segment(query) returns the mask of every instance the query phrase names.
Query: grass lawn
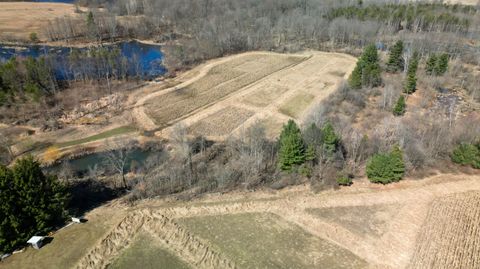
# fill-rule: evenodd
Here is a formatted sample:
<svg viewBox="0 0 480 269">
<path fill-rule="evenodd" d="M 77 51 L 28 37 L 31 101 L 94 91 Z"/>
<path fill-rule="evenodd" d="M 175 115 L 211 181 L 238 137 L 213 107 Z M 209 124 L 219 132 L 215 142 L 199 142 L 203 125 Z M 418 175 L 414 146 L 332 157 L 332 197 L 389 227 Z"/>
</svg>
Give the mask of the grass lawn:
<svg viewBox="0 0 480 269">
<path fill-rule="evenodd" d="M 106 131 L 92 136 L 76 140 L 59 143 L 54 146 L 61 148 L 66 147 L 73 146 L 90 142 L 115 136 L 124 134 L 129 133 L 136 131 L 135 127 L 129 126 L 124 126 Z"/>
<path fill-rule="evenodd" d="M 368 265 L 362 260 L 350 252 L 326 241 L 310 234 L 298 226 L 285 221 L 276 215 L 265 213 L 248 214 L 243 214 L 199 217 L 179 219 L 178 222 L 197 236 L 205 240 L 218 252 L 222 253 L 236 264 L 240 268 L 327 268 L 331 269 L 338 268 L 364 268 Z"/>
<path fill-rule="evenodd" d="M 298 118 L 307 107 L 308 107 L 315 97 L 312 95 L 304 92 L 300 92 L 282 105 L 279 110 L 282 113 L 286 115 L 294 118 Z"/>
<path fill-rule="evenodd" d="M 154 238 L 146 233 L 140 233 L 131 245 L 107 268 L 110 269 L 129 269 L 133 268 L 152 269 L 160 268 L 171 269 L 186 269 L 190 268 L 189 266 L 177 257 L 166 250 L 156 242 Z"/>
</svg>

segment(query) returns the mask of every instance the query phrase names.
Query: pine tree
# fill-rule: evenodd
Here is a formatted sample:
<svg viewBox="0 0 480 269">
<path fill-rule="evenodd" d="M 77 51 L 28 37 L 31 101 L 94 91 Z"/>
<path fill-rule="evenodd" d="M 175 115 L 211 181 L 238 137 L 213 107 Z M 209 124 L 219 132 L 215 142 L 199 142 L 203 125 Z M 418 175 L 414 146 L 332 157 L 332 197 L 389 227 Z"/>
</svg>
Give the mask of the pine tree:
<svg viewBox="0 0 480 269">
<path fill-rule="evenodd" d="M 390 153 L 384 154 L 377 154 L 371 157 L 367 163 L 366 171 L 368 177 L 371 182 L 376 183 L 388 184 L 389 183 L 398 181 L 402 179 L 405 173 L 405 166 L 403 158 L 403 153 L 399 147 L 395 146 Z"/>
<path fill-rule="evenodd" d="M 390 51 L 386 69 L 388 72 L 393 73 L 404 70 L 404 63 L 403 54 L 404 46 L 403 41 L 397 41 Z"/>
<path fill-rule="evenodd" d="M 410 94 L 414 92 L 415 92 L 417 83 L 416 72 L 417 72 L 419 59 L 417 58 L 419 57 L 417 52 L 415 52 L 409 64 L 408 68 L 406 84 L 405 83 L 404 91 L 406 94 Z"/>
<path fill-rule="evenodd" d="M 410 94 L 414 93 L 416 89 L 417 81 L 416 74 L 414 73 L 408 73 L 406 83 L 404 89 L 404 93 L 409 94 Z"/>
<path fill-rule="evenodd" d="M 21 209 L 16 207 L 16 196 L 13 185 L 12 176 L 11 170 L 4 166 L 0 165 L 0 235 L 0 252 L 8 252 L 15 248 L 15 247 L 19 242 L 17 237 L 16 228 L 16 224 L 20 222 L 18 219 L 18 215 L 17 211 Z"/>
<path fill-rule="evenodd" d="M 396 116 L 401 116 L 405 114 L 406 110 L 406 105 L 405 98 L 402 94 L 402 96 L 400 96 L 393 110 L 393 114 Z"/>
<path fill-rule="evenodd" d="M 339 136 L 335 133 L 333 126 L 330 122 L 326 122 L 322 128 L 323 142 L 323 147 L 328 156 L 332 156 L 335 152 L 339 146 L 340 140 Z"/>
<path fill-rule="evenodd" d="M 444 75 L 448 69 L 449 55 L 444 53 L 439 57 L 437 59 L 434 70 L 435 75 L 440 76 Z"/>
<path fill-rule="evenodd" d="M 2 213 L 7 217 L 0 220 L 0 251 L 5 252 L 10 251 L 19 245 L 25 243 L 28 238 L 36 234 L 44 234 L 48 232 L 57 224 L 63 220 L 67 197 L 65 189 L 54 176 L 45 176 L 40 168 L 40 164 L 31 157 L 18 160 L 12 169 L 0 167 L 0 192 Z"/>
<path fill-rule="evenodd" d="M 315 124 L 313 122 L 310 126 L 303 131 L 303 138 L 306 145 L 311 146 L 314 148 L 318 147 L 322 145 L 322 133 L 321 129 Z"/>
<path fill-rule="evenodd" d="M 349 84 L 351 88 L 355 89 L 359 89 L 363 86 L 367 86 L 374 87 L 381 85 L 381 69 L 379 63 L 379 59 L 377 50 L 375 45 L 368 45 L 365 49 L 349 79 Z"/>
<path fill-rule="evenodd" d="M 293 120 L 289 120 L 289 121 L 283 128 L 282 132 L 280 136 L 279 163 L 280 168 L 285 171 L 292 171 L 294 167 L 295 167 L 304 163 L 306 159 L 305 152 L 305 148 L 300 129 Z"/>
<path fill-rule="evenodd" d="M 86 22 L 87 30 L 87 35 L 89 39 L 93 40 L 95 39 L 97 35 L 96 32 L 97 30 L 95 21 L 94 16 L 92 11 L 89 11 L 87 14 Z"/>
<path fill-rule="evenodd" d="M 351 75 L 349 79 L 349 86 L 353 89 L 358 89 L 362 88 L 362 74 L 364 66 L 360 59 L 359 59 L 356 66 Z"/>
<path fill-rule="evenodd" d="M 435 73 L 435 69 L 437 62 L 437 58 L 436 54 L 431 54 L 433 55 L 430 55 L 426 63 L 426 68 L 425 68 L 427 75 L 434 75 Z"/>
</svg>

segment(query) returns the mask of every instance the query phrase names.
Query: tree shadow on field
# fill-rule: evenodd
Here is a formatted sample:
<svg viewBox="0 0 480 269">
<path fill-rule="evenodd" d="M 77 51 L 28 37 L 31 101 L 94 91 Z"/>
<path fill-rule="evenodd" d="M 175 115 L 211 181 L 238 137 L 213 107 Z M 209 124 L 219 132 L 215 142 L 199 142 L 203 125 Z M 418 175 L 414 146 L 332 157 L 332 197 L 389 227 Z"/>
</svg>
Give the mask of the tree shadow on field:
<svg viewBox="0 0 480 269">
<path fill-rule="evenodd" d="M 109 186 L 103 182 L 97 180 L 89 179 L 83 179 L 72 182 L 68 185 L 68 191 L 70 195 L 69 212 L 74 216 L 82 216 L 86 212 L 91 210 L 119 197 L 124 194 L 124 190 L 119 189 Z"/>
</svg>

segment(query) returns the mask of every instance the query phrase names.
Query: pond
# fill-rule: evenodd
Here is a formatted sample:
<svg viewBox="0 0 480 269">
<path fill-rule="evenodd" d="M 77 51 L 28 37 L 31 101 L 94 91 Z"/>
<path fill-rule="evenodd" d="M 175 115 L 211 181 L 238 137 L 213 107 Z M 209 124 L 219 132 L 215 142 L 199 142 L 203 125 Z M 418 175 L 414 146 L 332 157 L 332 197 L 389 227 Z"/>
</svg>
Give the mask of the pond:
<svg viewBox="0 0 480 269">
<path fill-rule="evenodd" d="M 119 52 L 120 62 L 125 61 L 125 74 L 135 76 L 138 75 L 145 79 L 151 79 L 165 74 L 166 70 L 163 64 L 163 54 L 161 50 L 161 46 L 143 43 L 136 41 L 126 41 L 102 46 L 109 50 L 115 49 Z M 69 62 L 69 57 L 77 52 L 88 52 L 89 48 L 83 48 L 61 47 L 41 45 L 16 46 L 14 47 L 0 44 L 0 62 L 4 62 L 13 57 L 29 57 L 38 58 L 42 56 L 48 57 L 51 61 L 57 79 L 62 80 L 72 79 L 79 70 L 75 70 L 80 68 L 83 73 L 86 68 L 93 68 L 89 64 L 81 66 L 77 63 L 76 67 Z M 90 71 L 98 74 L 98 70 L 92 70 Z"/>
<path fill-rule="evenodd" d="M 61 161 L 61 162 L 44 168 L 44 172 L 57 173 L 64 169 L 69 169 L 75 176 L 82 176 L 88 173 L 92 169 L 96 169 L 99 173 L 109 175 L 116 173 L 107 159 L 105 153 L 94 153 L 71 159 Z M 125 169 L 125 173 L 132 172 L 137 172 L 143 169 L 150 162 L 158 162 L 162 156 L 162 151 L 159 149 L 145 149 L 137 148 L 129 152 Z"/>
</svg>

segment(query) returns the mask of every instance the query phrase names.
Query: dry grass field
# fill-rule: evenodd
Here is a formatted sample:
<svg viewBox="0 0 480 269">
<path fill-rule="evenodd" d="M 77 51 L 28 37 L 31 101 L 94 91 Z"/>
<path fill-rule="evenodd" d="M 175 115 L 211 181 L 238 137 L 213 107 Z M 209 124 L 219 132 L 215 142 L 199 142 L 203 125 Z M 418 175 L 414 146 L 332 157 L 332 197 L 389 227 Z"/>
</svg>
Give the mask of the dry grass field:
<svg viewBox="0 0 480 269">
<path fill-rule="evenodd" d="M 285 123 L 290 118 L 294 118 L 301 124 L 310 108 L 319 103 L 336 89 L 337 85 L 352 71 L 357 60 L 353 57 L 343 54 L 309 51 L 297 54 L 282 54 L 266 52 L 251 52 L 227 57 L 212 61 L 193 70 L 196 75 L 188 80 L 172 88 L 151 93 L 138 101 L 133 113 L 137 121 L 143 128 L 151 130 L 162 130 L 160 134 L 167 137 L 172 130 L 171 125 L 179 122 L 188 127 L 192 135 L 202 134 L 210 139 L 222 139 L 230 135 L 237 134 L 253 123 L 266 121 Z M 269 124 L 265 124 L 270 137 L 275 137 L 279 132 L 278 128 L 268 130 Z"/>
<path fill-rule="evenodd" d="M 44 33 L 45 28 L 50 20 L 67 15 L 71 16 L 75 15 L 75 8 L 73 4 L 55 3 L 43 3 L 21 2 L 0 2 L 0 38 L 5 39 L 16 39 L 27 40 L 32 32 L 37 33 L 40 39 L 45 38 Z"/>
<path fill-rule="evenodd" d="M 247 192 L 208 196 L 200 200 L 191 202 L 152 200 L 142 202 L 132 207 L 118 203 L 97 209 L 95 214 L 88 214 L 89 223 L 71 226 L 55 234 L 52 242 L 40 250 L 30 249 L 7 259 L 0 267 L 5 268 L 31 268 L 32 261 L 44 268 L 130 268 L 136 265 L 145 268 L 156 268 L 159 263 L 173 269 L 196 268 L 396 268 L 478 268 L 479 241 L 480 175 L 440 175 L 421 180 L 407 180 L 387 186 L 369 184 L 365 181 L 356 182 L 352 187 L 315 194 L 303 186 L 276 192 Z"/>
<path fill-rule="evenodd" d="M 238 127 L 255 114 L 253 111 L 241 108 L 234 107 L 232 106 L 228 106 L 201 120 L 189 127 L 189 132 L 195 135 L 200 135 L 208 137 L 219 136 L 224 136 L 229 134 Z"/>
</svg>

